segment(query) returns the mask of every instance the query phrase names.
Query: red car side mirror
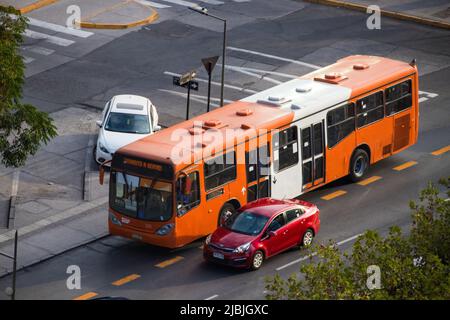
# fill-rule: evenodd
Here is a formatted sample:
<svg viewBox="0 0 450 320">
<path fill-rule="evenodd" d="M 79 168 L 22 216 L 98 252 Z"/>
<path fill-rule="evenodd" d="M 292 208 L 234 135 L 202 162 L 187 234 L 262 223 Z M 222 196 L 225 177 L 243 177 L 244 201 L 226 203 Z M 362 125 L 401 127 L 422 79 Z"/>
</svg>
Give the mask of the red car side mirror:
<svg viewBox="0 0 450 320">
<path fill-rule="evenodd" d="M 276 231 L 269 231 L 268 236 L 271 237 L 275 237 L 277 235 Z"/>
</svg>

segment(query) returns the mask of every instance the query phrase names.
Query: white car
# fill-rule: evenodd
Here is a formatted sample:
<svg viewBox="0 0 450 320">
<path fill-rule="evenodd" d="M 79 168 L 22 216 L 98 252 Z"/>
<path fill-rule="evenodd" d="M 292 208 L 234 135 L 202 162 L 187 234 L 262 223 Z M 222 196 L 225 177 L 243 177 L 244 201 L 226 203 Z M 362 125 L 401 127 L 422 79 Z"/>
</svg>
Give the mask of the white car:
<svg viewBox="0 0 450 320">
<path fill-rule="evenodd" d="M 102 114 L 102 120 L 96 121 L 96 124 L 100 127 L 97 144 L 94 150 L 95 161 L 99 164 L 112 159 L 112 155 L 120 148 L 130 143 L 152 134 L 162 128 L 158 124 L 158 115 L 155 107 L 150 100 L 144 97 L 133 95 L 116 95 L 106 104 Z"/>
</svg>

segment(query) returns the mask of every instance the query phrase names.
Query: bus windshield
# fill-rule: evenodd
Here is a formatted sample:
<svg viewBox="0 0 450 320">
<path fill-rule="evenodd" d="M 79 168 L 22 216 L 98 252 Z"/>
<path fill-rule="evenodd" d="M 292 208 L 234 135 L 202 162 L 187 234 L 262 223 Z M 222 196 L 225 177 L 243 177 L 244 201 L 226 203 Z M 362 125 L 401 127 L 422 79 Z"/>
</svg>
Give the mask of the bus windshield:
<svg viewBox="0 0 450 320">
<path fill-rule="evenodd" d="M 172 216 L 172 183 L 161 181 L 156 179 L 144 178 L 116 171 L 111 171 L 110 188 L 110 206 L 115 210 L 122 214 L 126 215 L 133 218 L 151 221 L 168 221 Z"/>
</svg>

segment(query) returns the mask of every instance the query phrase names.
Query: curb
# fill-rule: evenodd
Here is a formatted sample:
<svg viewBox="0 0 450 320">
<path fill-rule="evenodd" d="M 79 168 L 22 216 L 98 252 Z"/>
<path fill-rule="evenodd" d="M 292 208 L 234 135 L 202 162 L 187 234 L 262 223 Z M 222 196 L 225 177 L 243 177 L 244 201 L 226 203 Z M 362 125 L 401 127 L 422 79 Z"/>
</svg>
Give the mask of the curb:
<svg viewBox="0 0 450 320">
<path fill-rule="evenodd" d="M 393 11 L 385 10 L 381 9 L 380 12 L 382 16 L 393 18 L 401 20 L 410 21 L 425 25 L 446 29 L 450 29 L 450 23 L 443 22 L 435 20 L 407 14 Z M 325 5 L 337 7 L 341 7 L 358 11 L 367 12 L 368 6 L 354 3 L 336 0 L 303 0 L 306 2 Z"/>
<path fill-rule="evenodd" d="M 20 11 L 21 14 L 29 13 L 30 12 L 46 6 L 47 6 L 56 2 L 60 0 L 40 0 L 22 8 L 19 8 L 16 10 Z"/>
<path fill-rule="evenodd" d="M 81 28 L 98 29 L 125 29 L 134 27 L 142 25 L 149 24 L 155 21 L 159 18 L 159 15 L 157 11 L 151 7 L 145 7 L 148 8 L 152 11 L 151 15 L 144 19 L 124 24 L 108 23 L 97 23 L 82 21 L 75 21 L 75 24 L 81 27 Z"/>
</svg>

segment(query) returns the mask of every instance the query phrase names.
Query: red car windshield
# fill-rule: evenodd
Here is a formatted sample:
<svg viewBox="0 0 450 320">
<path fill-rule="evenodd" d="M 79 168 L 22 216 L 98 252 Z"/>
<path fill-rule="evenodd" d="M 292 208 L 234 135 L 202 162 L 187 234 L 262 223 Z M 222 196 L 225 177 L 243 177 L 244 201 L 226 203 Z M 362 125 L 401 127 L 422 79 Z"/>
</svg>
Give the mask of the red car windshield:
<svg viewBox="0 0 450 320">
<path fill-rule="evenodd" d="M 244 211 L 231 216 L 225 223 L 225 227 L 231 231 L 243 234 L 250 235 L 258 235 L 263 229 L 269 219 L 269 218 L 252 212 Z"/>
</svg>

